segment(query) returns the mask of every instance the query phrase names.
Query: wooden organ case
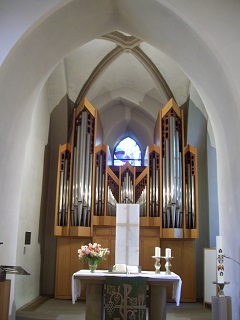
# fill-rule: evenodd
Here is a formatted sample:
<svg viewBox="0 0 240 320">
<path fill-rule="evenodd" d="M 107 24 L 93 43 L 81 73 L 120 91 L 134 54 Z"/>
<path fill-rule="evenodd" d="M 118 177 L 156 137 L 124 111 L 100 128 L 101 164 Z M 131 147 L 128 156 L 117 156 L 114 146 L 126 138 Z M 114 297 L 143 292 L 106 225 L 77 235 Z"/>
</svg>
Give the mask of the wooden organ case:
<svg viewBox="0 0 240 320">
<path fill-rule="evenodd" d="M 101 269 L 105 269 L 114 264 L 115 249 L 116 203 L 138 203 L 140 210 L 140 252 L 139 261 L 143 270 L 154 270 L 154 262 L 152 258 L 155 246 L 160 246 L 163 253 L 166 247 L 172 248 L 172 271 L 180 275 L 183 281 L 181 301 L 186 302 L 192 302 L 196 300 L 195 240 L 198 236 L 198 196 L 197 153 L 196 148 L 189 146 L 184 146 L 184 121 L 182 111 L 172 98 L 159 113 L 155 128 L 154 140 L 155 144 L 148 147 L 144 159 L 144 167 L 134 167 L 128 163 L 121 167 L 112 166 L 112 159 L 108 146 L 102 145 L 102 127 L 97 110 L 84 98 L 76 110 L 74 116 L 71 142 L 60 146 L 59 151 L 54 233 L 57 238 L 55 298 L 71 299 L 71 275 L 78 270 L 87 266 L 78 261 L 78 250 L 81 245 L 91 242 L 98 242 L 104 247 L 110 247 L 111 255 L 101 264 Z M 171 300 L 171 293 L 169 289 L 169 300 Z M 162 271 L 165 265 L 162 263 Z"/>
</svg>

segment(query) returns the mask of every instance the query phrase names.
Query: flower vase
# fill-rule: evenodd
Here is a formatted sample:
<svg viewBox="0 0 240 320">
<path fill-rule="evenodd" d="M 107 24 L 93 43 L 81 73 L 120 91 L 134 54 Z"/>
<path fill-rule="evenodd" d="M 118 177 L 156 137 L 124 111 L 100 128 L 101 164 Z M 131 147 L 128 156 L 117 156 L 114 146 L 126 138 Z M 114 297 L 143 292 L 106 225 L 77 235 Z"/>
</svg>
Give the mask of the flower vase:
<svg viewBox="0 0 240 320">
<path fill-rule="evenodd" d="M 92 272 L 92 273 L 96 271 L 94 270 L 96 270 L 98 265 L 98 261 L 96 260 L 92 260 L 94 261 L 89 260 L 88 263 L 90 272 Z"/>
</svg>

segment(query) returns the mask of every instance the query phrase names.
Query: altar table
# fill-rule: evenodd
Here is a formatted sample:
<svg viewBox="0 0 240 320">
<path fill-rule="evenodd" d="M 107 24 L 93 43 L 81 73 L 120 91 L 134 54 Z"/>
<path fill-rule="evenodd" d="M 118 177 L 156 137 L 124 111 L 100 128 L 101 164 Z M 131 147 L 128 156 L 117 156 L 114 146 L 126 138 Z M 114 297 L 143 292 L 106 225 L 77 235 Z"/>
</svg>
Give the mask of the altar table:
<svg viewBox="0 0 240 320">
<path fill-rule="evenodd" d="M 96 270 L 93 274 L 88 270 L 80 270 L 72 275 L 72 303 L 74 304 L 77 299 L 81 294 L 81 282 L 86 285 L 86 305 L 85 320 L 99 320 L 103 319 L 104 311 L 104 305 L 103 301 L 104 297 L 104 287 L 105 281 L 107 276 L 126 277 L 143 277 L 147 278 L 147 284 L 149 287 L 149 311 L 148 320 L 166 320 L 166 287 L 173 283 L 172 297 L 176 302 L 178 307 L 180 303 L 180 299 L 182 282 L 180 277 L 176 273 L 171 273 L 171 275 L 165 275 L 165 272 L 157 273 L 150 271 L 142 271 L 141 273 L 133 274 L 122 274 L 109 272 L 106 270 Z"/>
</svg>

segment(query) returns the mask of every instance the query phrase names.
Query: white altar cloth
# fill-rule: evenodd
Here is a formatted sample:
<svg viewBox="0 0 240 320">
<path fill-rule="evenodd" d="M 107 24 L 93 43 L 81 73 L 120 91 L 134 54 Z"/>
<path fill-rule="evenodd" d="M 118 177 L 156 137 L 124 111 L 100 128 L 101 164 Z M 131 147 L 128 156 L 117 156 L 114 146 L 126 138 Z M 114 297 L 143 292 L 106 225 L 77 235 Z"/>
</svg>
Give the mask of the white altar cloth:
<svg viewBox="0 0 240 320">
<path fill-rule="evenodd" d="M 169 282 L 173 283 L 172 298 L 176 301 L 176 305 L 179 306 L 180 302 L 181 292 L 182 281 L 180 277 L 176 274 L 172 272 L 171 275 L 165 275 L 165 271 L 158 274 L 153 271 L 143 271 L 137 274 L 125 274 L 127 273 L 120 274 L 109 272 L 106 270 L 96 270 L 93 274 L 88 270 L 83 269 L 77 272 L 72 275 L 72 303 L 74 304 L 77 299 L 81 294 L 81 277 L 88 278 L 95 278 L 104 279 L 108 276 L 125 277 L 144 277 L 152 281 L 161 282 Z"/>
</svg>

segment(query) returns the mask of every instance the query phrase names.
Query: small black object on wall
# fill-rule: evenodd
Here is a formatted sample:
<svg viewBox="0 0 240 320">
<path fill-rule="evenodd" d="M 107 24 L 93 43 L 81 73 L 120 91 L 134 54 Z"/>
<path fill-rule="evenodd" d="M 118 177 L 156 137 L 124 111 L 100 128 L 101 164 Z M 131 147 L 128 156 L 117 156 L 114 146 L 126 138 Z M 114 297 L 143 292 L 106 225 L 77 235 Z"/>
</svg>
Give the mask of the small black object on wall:
<svg viewBox="0 0 240 320">
<path fill-rule="evenodd" d="M 25 245 L 30 245 L 31 243 L 31 232 L 27 231 L 25 233 Z"/>
</svg>

